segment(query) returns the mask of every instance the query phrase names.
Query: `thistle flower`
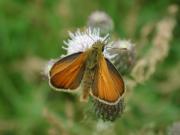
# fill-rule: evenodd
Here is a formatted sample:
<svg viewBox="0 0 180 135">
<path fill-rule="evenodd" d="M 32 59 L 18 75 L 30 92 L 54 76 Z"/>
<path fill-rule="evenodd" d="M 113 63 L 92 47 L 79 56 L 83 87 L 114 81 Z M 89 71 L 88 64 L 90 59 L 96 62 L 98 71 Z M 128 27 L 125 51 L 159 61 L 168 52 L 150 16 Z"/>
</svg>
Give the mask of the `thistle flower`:
<svg viewBox="0 0 180 135">
<path fill-rule="evenodd" d="M 106 57 L 110 59 L 113 64 L 114 64 L 118 71 L 122 74 L 128 73 L 132 68 L 135 62 L 135 45 L 130 42 L 131 41 L 123 40 L 117 40 L 117 41 L 113 43 L 111 47 L 105 50 Z"/>
<path fill-rule="evenodd" d="M 105 13 L 106 12 L 100 11 L 96 11 L 94 12 L 89 16 L 88 21 L 87 23 L 88 27 L 95 28 L 100 28 L 101 30 L 101 34 L 103 35 L 112 31 L 114 27 L 114 24 L 110 16 Z"/>
<path fill-rule="evenodd" d="M 108 59 L 113 59 L 120 55 L 120 53 L 119 51 L 111 52 L 113 51 L 108 52 L 108 47 L 110 47 L 110 45 L 112 50 L 114 46 L 117 50 L 117 48 L 126 48 L 127 50 L 131 50 L 131 46 L 128 44 L 124 44 L 119 47 L 115 43 L 113 47 L 112 45 L 112 41 L 111 43 L 108 43 L 109 36 L 108 34 L 105 36 L 100 36 L 100 31 L 101 30 L 93 28 L 95 29 L 88 28 L 85 32 L 81 32 L 78 30 L 77 32 L 73 33 L 69 32 L 70 37 L 71 38 L 66 41 L 64 41 L 64 42 L 66 46 L 62 47 L 67 51 L 67 55 L 69 55 L 80 52 L 84 52 L 86 51 L 99 41 L 104 43 L 106 45 L 103 52 L 104 56 Z M 121 115 L 124 109 L 124 101 L 121 94 L 118 99 L 117 102 L 113 103 L 106 102 L 98 98 L 98 96 L 94 98 L 93 97 L 94 104 L 94 108 L 97 115 L 99 117 L 106 121 L 106 120 L 110 121 L 114 121 L 117 117 Z M 51 68 L 53 61 L 52 61 L 47 68 L 47 69 L 51 69 Z M 124 89 L 124 82 L 123 84 L 123 91 Z M 92 81 L 92 78 L 89 79 Z M 86 89 L 83 91 L 86 92 Z"/>
</svg>

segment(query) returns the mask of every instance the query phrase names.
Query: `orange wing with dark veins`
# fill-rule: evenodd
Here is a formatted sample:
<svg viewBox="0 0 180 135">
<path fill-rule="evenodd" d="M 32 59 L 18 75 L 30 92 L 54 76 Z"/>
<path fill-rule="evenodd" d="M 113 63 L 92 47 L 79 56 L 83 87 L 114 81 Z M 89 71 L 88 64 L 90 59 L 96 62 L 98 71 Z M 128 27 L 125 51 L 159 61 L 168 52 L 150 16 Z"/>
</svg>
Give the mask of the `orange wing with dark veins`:
<svg viewBox="0 0 180 135">
<path fill-rule="evenodd" d="M 50 83 L 54 88 L 59 89 L 76 89 L 80 84 L 83 77 L 84 72 L 85 68 L 86 54 L 84 53 L 76 53 L 63 58 L 55 63 L 51 68 L 49 72 L 49 75 Z"/>
<path fill-rule="evenodd" d="M 96 73 L 95 79 L 92 88 L 92 95 L 96 98 L 103 102 L 111 104 L 115 104 L 120 98 L 123 94 L 125 90 L 125 88 L 123 80 L 121 77 L 121 76 L 114 66 L 106 59 L 102 56 L 102 57 L 99 61 L 98 67 Z"/>
</svg>

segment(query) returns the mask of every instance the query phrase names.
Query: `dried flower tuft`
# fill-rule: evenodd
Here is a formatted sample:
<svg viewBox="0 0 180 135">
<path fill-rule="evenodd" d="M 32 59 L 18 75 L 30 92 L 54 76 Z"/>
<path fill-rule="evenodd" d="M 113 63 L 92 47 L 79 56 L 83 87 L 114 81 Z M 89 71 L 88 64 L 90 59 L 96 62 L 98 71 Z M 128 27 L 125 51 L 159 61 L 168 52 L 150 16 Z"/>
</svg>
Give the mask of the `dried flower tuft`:
<svg viewBox="0 0 180 135">
<path fill-rule="evenodd" d="M 138 61 L 134 67 L 132 71 L 132 75 L 135 80 L 140 83 L 141 83 L 150 78 L 150 77 L 155 71 L 157 64 L 162 61 L 167 57 L 170 47 L 170 41 L 172 40 L 173 36 L 173 29 L 175 28 L 176 22 L 175 18 L 174 17 L 178 10 L 176 5 L 171 5 L 168 10 L 169 16 L 166 17 L 157 23 L 156 30 L 157 31 L 153 39 L 152 43 L 153 45 L 151 49 L 146 53 L 144 57 L 139 60 Z"/>
<path fill-rule="evenodd" d="M 180 135 L 180 122 L 177 122 L 173 123 L 173 124 L 169 129 L 169 135 Z"/>
</svg>

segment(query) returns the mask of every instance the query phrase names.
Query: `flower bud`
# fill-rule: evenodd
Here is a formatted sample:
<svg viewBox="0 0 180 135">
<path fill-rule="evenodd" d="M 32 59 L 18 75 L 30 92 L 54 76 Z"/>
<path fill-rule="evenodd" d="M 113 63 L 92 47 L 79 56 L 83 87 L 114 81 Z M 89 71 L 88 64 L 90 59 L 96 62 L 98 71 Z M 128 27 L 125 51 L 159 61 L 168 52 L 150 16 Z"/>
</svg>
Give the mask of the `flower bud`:
<svg viewBox="0 0 180 135">
<path fill-rule="evenodd" d="M 107 33 L 111 32 L 113 30 L 114 26 L 113 22 L 110 16 L 109 16 L 104 12 L 100 11 L 96 11 L 94 12 L 89 16 L 88 21 L 87 23 L 88 27 L 95 28 L 100 28 L 101 30 L 101 34 L 104 35 Z"/>
<path fill-rule="evenodd" d="M 132 68 L 135 62 L 135 48 L 134 44 L 131 43 L 131 42 L 124 40 L 119 40 L 115 42 L 114 42 L 112 46 L 109 46 L 108 50 L 107 48 L 105 53 L 108 59 L 109 57 L 111 61 L 115 66 L 116 68 L 122 75 L 123 73 L 123 75 L 129 72 Z"/>
</svg>

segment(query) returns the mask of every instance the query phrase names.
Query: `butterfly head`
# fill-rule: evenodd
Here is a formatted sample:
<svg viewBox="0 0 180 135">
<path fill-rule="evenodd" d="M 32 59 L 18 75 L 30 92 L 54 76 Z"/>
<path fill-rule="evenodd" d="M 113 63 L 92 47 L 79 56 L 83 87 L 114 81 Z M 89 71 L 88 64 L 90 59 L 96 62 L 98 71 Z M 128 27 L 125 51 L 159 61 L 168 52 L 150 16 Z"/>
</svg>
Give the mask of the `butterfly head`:
<svg viewBox="0 0 180 135">
<path fill-rule="evenodd" d="M 106 44 L 105 43 L 101 41 L 99 41 L 95 42 L 92 46 L 93 50 L 96 50 L 102 52 L 104 51 L 104 48 Z"/>
</svg>

